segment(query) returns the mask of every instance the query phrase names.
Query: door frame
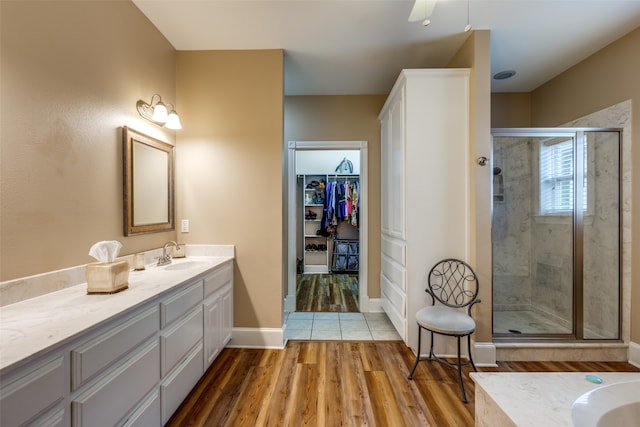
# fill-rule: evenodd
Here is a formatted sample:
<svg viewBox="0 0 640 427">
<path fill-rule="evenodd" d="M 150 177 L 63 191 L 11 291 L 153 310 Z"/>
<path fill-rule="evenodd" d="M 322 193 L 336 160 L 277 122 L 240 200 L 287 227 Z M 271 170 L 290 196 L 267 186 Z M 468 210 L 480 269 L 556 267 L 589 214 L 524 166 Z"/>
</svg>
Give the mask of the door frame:
<svg viewBox="0 0 640 427">
<path fill-rule="evenodd" d="M 297 221 L 296 214 L 296 169 L 295 158 L 296 151 L 317 150 L 339 151 L 344 150 L 359 150 L 360 156 L 360 187 L 359 202 L 360 212 L 359 221 L 360 225 L 359 264 L 359 285 L 358 294 L 360 312 L 369 312 L 368 279 L 368 217 L 369 213 L 368 200 L 368 141 L 288 141 L 287 160 L 287 181 L 288 185 L 287 198 L 287 237 L 286 241 L 287 291 L 284 303 L 284 309 L 285 313 L 296 311 L 296 244 L 297 233 L 296 226 Z"/>
</svg>

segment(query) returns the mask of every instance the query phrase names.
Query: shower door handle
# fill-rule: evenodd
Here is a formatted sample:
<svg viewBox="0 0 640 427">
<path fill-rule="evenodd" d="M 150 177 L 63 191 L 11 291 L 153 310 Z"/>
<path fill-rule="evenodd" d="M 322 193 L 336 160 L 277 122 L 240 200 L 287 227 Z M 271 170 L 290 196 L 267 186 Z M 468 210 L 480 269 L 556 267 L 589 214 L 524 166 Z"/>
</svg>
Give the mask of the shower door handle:
<svg viewBox="0 0 640 427">
<path fill-rule="evenodd" d="M 476 159 L 477 164 L 481 166 L 485 166 L 489 163 L 489 159 L 487 157 L 483 156 L 482 156 Z"/>
</svg>

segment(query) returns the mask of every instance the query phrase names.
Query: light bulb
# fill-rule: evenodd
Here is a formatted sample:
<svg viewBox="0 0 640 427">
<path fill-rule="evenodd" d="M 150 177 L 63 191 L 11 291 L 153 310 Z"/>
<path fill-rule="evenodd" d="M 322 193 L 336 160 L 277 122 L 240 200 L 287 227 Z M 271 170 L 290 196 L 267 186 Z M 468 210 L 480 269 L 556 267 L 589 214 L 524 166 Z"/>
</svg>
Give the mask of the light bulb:
<svg viewBox="0 0 640 427">
<path fill-rule="evenodd" d="M 153 112 L 152 119 L 152 120 L 159 123 L 165 123 L 167 120 L 168 115 L 166 105 L 160 101 L 155 105 Z"/>
<path fill-rule="evenodd" d="M 176 130 L 182 129 L 182 128 L 179 117 L 175 110 L 172 110 L 169 114 L 166 121 L 165 126 L 166 128 Z"/>
</svg>

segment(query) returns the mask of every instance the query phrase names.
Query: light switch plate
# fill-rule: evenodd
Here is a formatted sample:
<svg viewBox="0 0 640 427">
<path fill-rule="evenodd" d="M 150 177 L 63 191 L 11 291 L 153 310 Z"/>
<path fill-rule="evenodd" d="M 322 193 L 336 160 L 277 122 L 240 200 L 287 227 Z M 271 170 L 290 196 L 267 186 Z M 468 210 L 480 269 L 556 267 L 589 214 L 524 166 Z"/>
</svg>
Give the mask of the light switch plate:
<svg viewBox="0 0 640 427">
<path fill-rule="evenodd" d="M 189 231 L 189 220 L 187 219 L 182 219 L 181 222 L 181 232 L 184 233 L 188 233 Z"/>
</svg>

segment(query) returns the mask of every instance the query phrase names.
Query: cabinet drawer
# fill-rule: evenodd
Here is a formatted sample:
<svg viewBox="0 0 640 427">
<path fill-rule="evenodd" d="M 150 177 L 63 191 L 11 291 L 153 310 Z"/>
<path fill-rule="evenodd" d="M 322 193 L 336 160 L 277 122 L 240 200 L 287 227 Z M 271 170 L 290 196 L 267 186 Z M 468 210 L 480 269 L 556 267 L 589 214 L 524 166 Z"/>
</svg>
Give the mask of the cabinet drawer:
<svg viewBox="0 0 640 427">
<path fill-rule="evenodd" d="M 381 239 L 381 252 L 386 256 L 392 260 L 403 266 L 406 266 L 406 246 L 404 241 L 393 239 L 383 235 Z"/>
<path fill-rule="evenodd" d="M 162 424 L 166 423 L 184 399 L 190 392 L 201 377 L 203 373 L 203 351 L 202 344 L 198 344 L 169 376 L 161 383 L 160 387 L 162 418 Z"/>
<path fill-rule="evenodd" d="M 205 299 L 218 289 L 222 287 L 225 284 L 233 280 L 233 263 L 230 262 L 225 264 L 220 267 L 210 275 L 204 279 L 204 297 Z"/>
<path fill-rule="evenodd" d="M 48 427 L 61 427 L 66 425 L 70 422 L 66 419 L 65 406 L 61 403 L 53 408 L 47 411 L 42 415 L 35 419 L 28 422 L 27 426 Z"/>
<path fill-rule="evenodd" d="M 141 313 L 100 335 L 71 351 L 71 376 L 72 392 L 112 363 L 154 334 L 159 328 L 159 309 L 157 305 Z"/>
<path fill-rule="evenodd" d="M 196 343 L 202 340 L 203 336 L 203 329 L 202 306 L 201 306 L 189 315 L 178 322 L 162 333 L 160 338 L 161 348 L 161 374 L 163 378 L 184 356 Z"/>
<path fill-rule="evenodd" d="M 392 283 L 405 293 L 406 291 L 406 282 L 405 278 L 406 272 L 405 268 L 394 263 L 390 259 L 383 255 L 381 261 L 381 271 L 384 276 Z"/>
<path fill-rule="evenodd" d="M 399 315 L 404 316 L 406 312 L 406 295 L 402 292 L 400 288 L 389 281 L 384 274 L 381 274 L 380 280 L 381 290 L 382 297 L 390 304 Z"/>
<path fill-rule="evenodd" d="M 2 388 L 0 392 L 0 425 L 5 426 L 20 425 L 63 399 L 66 387 L 65 380 L 64 357 L 60 357 L 28 370 L 13 381 L 7 383 L 3 377 L 2 382 Z"/>
<path fill-rule="evenodd" d="M 158 426 L 162 425 L 161 422 L 160 401 L 158 388 L 156 388 L 150 394 L 123 422 L 122 427 L 137 427 Z"/>
<path fill-rule="evenodd" d="M 201 303 L 203 299 L 203 281 L 201 280 L 177 293 L 161 303 L 160 305 L 161 315 L 161 327 L 163 328 L 179 318 L 197 305 Z"/>
<path fill-rule="evenodd" d="M 160 364 L 159 349 L 157 339 L 153 339 L 115 369 L 109 372 L 81 394 L 71 401 L 72 426 L 113 426 L 121 419 L 122 415 L 130 411 L 159 381 Z"/>
</svg>

